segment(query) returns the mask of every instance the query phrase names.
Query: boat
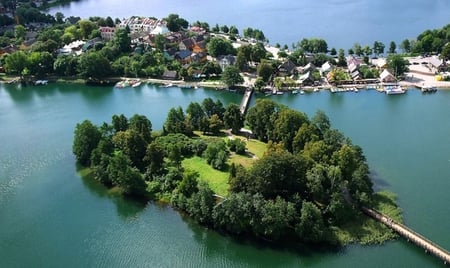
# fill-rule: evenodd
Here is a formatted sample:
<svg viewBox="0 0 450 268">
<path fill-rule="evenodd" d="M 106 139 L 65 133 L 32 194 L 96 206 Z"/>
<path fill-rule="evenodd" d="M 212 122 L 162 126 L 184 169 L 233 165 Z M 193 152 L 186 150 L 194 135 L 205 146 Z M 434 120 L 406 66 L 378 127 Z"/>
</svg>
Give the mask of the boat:
<svg viewBox="0 0 450 268">
<path fill-rule="evenodd" d="M 318 88 L 314 88 L 313 92 L 319 92 L 321 90 Z"/>
<path fill-rule="evenodd" d="M 304 90 L 300 90 L 300 94 L 302 95 L 306 93 L 305 92 Z"/>
<path fill-rule="evenodd" d="M 48 84 L 48 80 L 36 80 L 34 84 L 35 85 L 47 85 Z"/>
<path fill-rule="evenodd" d="M 276 95 L 282 95 L 285 93 L 282 91 L 278 91 L 277 90 Z"/>
<path fill-rule="evenodd" d="M 161 87 L 168 88 L 173 86 L 173 84 L 172 83 L 168 83 L 166 84 L 165 84 Z"/>
<path fill-rule="evenodd" d="M 298 94 L 299 92 L 299 90 L 294 90 L 290 93 L 294 94 Z"/>
<path fill-rule="evenodd" d="M 392 86 L 386 86 L 385 85 L 384 90 L 387 95 L 391 95 L 404 94 L 406 91 L 401 88 L 402 87 L 398 85 L 394 85 Z"/>
<path fill-rule="evenodd" d="M 437 87 L 429 85 L 424 85 L 423 87 L 422 85 L 421 92 L 424 93 L 432 93 L 437 91 Z"/>
<path fill-rule="evenodd" d="M 140 81 L 136 81 L 138 82 L 134 82 L 131 86 L 134 88 L 139 87 L 140 86 L 142 82 Z"/>
</svg>

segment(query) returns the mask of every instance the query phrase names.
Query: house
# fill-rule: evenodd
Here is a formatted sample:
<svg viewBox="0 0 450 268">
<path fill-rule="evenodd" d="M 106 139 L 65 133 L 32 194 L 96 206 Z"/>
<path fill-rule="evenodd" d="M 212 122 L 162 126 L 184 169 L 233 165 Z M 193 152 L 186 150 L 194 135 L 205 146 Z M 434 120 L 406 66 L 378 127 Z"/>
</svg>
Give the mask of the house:
<svg viewBox="0 0 450 268">
<path fill-rule="evenodd" d="M 358 70 L 358 66 L 353 62 L 352 62 L 347 66 L 349 73 L 352 73 Z"/>
<path fill-rule="evenodd" d="M 296 71 L 296 66 L 291 60 L 287 60 L 279 66 L 278 65 L 278 69 L 279 75 L 284 76 L 286 76 L 294 74 L 297 70 Z"/>
<path fill-rule="evenodd" d="M 99 30 L 101 34 L 102 39 L 108 41 L 112 40 L 114 38 L 115 32 L 115 27 L 110 27 L 104 26 L 106 27 L 100 27 Z"/>
<path fill-rule="evenodd" d="M 221 66 L 222 70 L 229 66 L 234 65 L 235 61 L 236 61 L 236 57 L 232 55 L 228 55 L 224 56 L 219 56 L 217 59 L 218 64 Z"/>
<path fill-rule="evenodd" d="M 308 71 L 299 77 L 299 80 L 303 86 L 312 85 L 314 84 L 314 79 L 312 73 L 312 71 Z"/>
<path fill-rule="evenodd" d="M 361 65 L 363 61 L 361 59 L 357 58 L 352 55 L 350 55 L 346 57 L 347 66 L 349 66 L 353 64 L 354 65 L 355 65 L 358 69 L 359 65 Z"/>
<path fill-rule="evenodd" d="M 19 48 L 14 45 L 11 45 L 4 47 L 0 49 L 0 55 L 6 54 L 10 54 L 15 52 L 19 50 Z"/>
<path fill-rule="evenodd" d="M 382 83 L 396 83 L 397 81 L 397 80 L 394 75 L 393 75 L 386 69 L 380 74 L 379 79 Z"/>
<path fill-rule="evenodd" d="M 177 52 L 176 52 L 174 56 L 175 59 L 178 60 L 181 64 L 185 64 L 190 63 L 191 59 L 191 54 L 193 53 L 189 50 L 181 50 Z"/>
<path fill-rule="evenodd" d="M 177 72 L 175 71 L 171 71 L 167 70 L 163 73 L 162 78 L 162 79 L 167 80 L 176 80 L 177 78 Z"/>
<path fill-rule="evenodd" d="M 352 72 L 351 71 L 350 75 L 352 79 L 352 80 L 356 81 L 354 80 L 359 80 L 361 77 L 360 72 L 357 70 L 356 70 Z"/>
<path fill-rule="evenodd" d="M 199 63 L 204 62 L 207 60 L 206 54 L 205 52 L 202 52 L 198 53 L 192 53 L 191 56 L 191 62 L 195 63 Z"/>
<path fill-rule="evenodd" d="M 302 73 L 307 73 L 312 71 L 316 68 L 315 67 L 313 63 L 309 63 L 302 68 Z"/>
<path fill-rule="evenodd" d="M 386 69 L 387 67 L 387 60 L 384 58 L 378 58 L 380 59 L 376 59 L 372 60 L 372 64 L 374 64 L 379 70 Z"/>
<path fill-rule="evenodd" d="M 194 42 L 191 38 L 187 38 L 183 40 L 179 43 L 179 47 L 180 51 L 183 50 L 192 50 L 192 47 L 193 49 L 195 43 Z"/>
<path fill-rule="evenodd" d="M 328 61 L 323 64 L 322 65 L 320 71 L 322 75 L 326 75 L 328 73 L 335 68 L 334 67 L 329 61 Z"/>
<path fill-rule="evenodd" d="M 152 35 L 156 35 L 160 34 L 164 35 L 170 32 L 168 28 L 166 28 L 168 27 L 162 24 L 159 24 L 150 32 Z"/>
<path fill-rule="evenodd" d="M 193 47 L 192 46 L 192 51 L 195 53 L 202 53 L 206 52 L 206 43 L 205 41 L 202 41 L 195 43 Z"/>
<path fill-rule="evenodd" d="M 429 59 L 428 57 L 428 62 L 427 66 L 431 69 L 430 70 L 436 73 L 441 71 L 445 65 L 443 61 L 439 59 L 434 57 L 430 57 Z"/>
</svg>

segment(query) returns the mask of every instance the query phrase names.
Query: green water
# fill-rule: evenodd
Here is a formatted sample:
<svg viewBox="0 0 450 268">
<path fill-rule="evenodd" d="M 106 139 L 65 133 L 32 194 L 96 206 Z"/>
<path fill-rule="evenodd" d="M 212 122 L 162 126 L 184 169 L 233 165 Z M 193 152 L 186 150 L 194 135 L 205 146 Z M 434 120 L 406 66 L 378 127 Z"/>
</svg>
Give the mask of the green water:
<svg viewBox="0 0 450 268">
<path fill-rule="evenodd" d="M 174 106 L 186 107 L 191 101 L 200 101 L 207 97 L 222 100 L 224 104 L 232 102 L 239 103 L 242 95 L 211 90 L 162 89 L 151 86 L 122 90 L 58 84 L 52 84 L 42 87 L 17 88 L 6 84 L 0 86 L 0 267 L 300 267 L 441 267 L 440 261 L 401 239 L 381 246 L 364 247 L 353 245 L 336 252 L 318 252 L 301 249 L 281 249 L 228 237 L 206 229 L 182 217 L 169 207 L 141 203 L 109 195 L 101 185 L 79 176 L 71 150 L 74 125 L 87 118 L 97 124 L 110 120 L 113 114 L 123 113 L 128 116 L 138 113 L 146 114 L 151 120 L 155 129 L 160 129 L 169 109 Z M 371 91 L 361 91 L 360 93 L 332 94 L 325 92 L 293 96 L 272 96 L 277 100 L 291 107 L 300 109 L 311 115 L 318 109 L 324 110 L 332 120 L 333 126 L 340 129 L 356 143 L 363 147 L 372 170 L 376 187 L 390 190 L 398 194 L 400 206 L 404 209 L 405 224 L 450 250 L 450 198 L 447 194 L 450 184 L 450 124 L 447 118 L 450 113 L 450 91 L 442 91 L 432 95 L 423 95 L 417 91 L 410 91 L 402 96 L 387 96 Z"/>
</svg>

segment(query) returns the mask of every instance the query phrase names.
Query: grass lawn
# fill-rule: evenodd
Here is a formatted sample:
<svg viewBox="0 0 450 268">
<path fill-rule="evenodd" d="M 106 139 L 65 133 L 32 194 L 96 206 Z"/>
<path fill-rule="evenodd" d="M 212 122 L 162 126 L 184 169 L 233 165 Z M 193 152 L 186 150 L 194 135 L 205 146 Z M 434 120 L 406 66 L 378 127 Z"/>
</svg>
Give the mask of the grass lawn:
<svg viewBox="0 0 450 268">
<path fill-rule="evenodd" d="M 226 196 L 228 193 L 228 181 L 229 173 L 213 169 L 211 166 L 206 163 L 206 160 L 196 156 L 188 159 L 184 159 L 182 162 L 182 166 L 186 169 L 197 171 L 199 175 L 200 180 L 207 182 L 213 191 L 219 195 Z"/>
</svg>

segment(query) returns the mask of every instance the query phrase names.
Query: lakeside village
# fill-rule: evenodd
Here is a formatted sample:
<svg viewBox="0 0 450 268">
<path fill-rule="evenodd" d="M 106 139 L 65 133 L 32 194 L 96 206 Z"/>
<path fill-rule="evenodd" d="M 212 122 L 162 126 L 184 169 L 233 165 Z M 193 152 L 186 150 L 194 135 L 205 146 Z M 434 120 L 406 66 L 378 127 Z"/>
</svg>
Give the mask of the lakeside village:
<svg viewBox="0 0 450 268">
<path fill-rule="evenodd" d="M 175 86 L 191 88 L 200 86 L 234 90 L 238 88 L 253 88 L 268 95 L 273 94 L 314 92 L 325 89 L 335 92 L 357 92 L 361 89 L 374 89 L 387 94 L 403 94 L 407 88 L 417 88 L 425 92 L 434 92 L 439 88 L 450 88 L 450 75 L 448 71 L 450 46 L 448 33 L 443 37 L 439 49 L 421 44 L 423 55 L 414 51 L 417 44 L 423 41 L 423 34 L 416 40 L 405 40 L 401 46 L 408 57 L 396 53 L 396 44 L 391 41 L 388 56 L 384 57 L 384 44 L 376 41 L 373 47 L 367 46 L 363 47 L 357 43 L 345 53 L 343 49 L 328 48 L 326 41 L 318 38 L 303 39 L 289 49 L 287 45 L 270 45 L 261 30 L 249 28 L 244 29 L 242 37 L 234 26 L 218 25 L 211 28 L 204 22 L 189 23 L 175 14 L 170 14 L 167 18 L 139 17 L 134 16 L 123 20 L 99 17 L 84 19 L 77 17 L 66 18 L 60 13 L 54 16 L 44 14 L 45 22 L 28 22 L 23 25 L 2 26 L 0 42 L 0 71 L 8 74 L 2 79 L 11 83 L 23 81 L 39 85 L 45 84 L 50 80 L 82 78 L 90 82 L 115 83 L 117 88 L 138 87 L 143 82 L 159 83 L 166 87 Z M 450 28 L 447 24 L 443 29 L 433 30 L 448 32 Z M 7 78 L 12 75 L 17 75 L 13 80 Z"/>
</svg>

